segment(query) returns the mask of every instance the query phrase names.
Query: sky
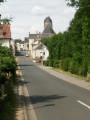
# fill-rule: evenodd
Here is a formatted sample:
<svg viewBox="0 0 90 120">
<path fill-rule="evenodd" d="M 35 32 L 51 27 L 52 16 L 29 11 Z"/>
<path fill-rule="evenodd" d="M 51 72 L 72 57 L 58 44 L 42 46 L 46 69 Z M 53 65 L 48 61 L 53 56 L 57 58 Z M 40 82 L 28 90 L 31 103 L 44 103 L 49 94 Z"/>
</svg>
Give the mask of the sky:
<svg viewBox="0 0 90 120">
<path fill-rule="evenodd" d="M 25 37 L 28 37 L 29 31 L 31 34 L 35 34 L 36 32 L 40 32 L 42 33 L 44 29 L 44 19 L 49 16 L 52 20 L 53 24 L 53 28 L 56 33 L 63 32 L 69 27 L 69 24 L 72 19 L 73 19 L 75 13 L 75 9 L 67 6 L 67 2 L 64 0 L 7 0 L 7 2 L 3 3 L 0 4 L 0 13 L 2 16 L 2 18 L 8 17 L 8 18 L 12 17 L 13 18 L 13 22 L 11 22 L 11 37 L 14 39 L 19 39 L 24 40 Z"/>
</svg>

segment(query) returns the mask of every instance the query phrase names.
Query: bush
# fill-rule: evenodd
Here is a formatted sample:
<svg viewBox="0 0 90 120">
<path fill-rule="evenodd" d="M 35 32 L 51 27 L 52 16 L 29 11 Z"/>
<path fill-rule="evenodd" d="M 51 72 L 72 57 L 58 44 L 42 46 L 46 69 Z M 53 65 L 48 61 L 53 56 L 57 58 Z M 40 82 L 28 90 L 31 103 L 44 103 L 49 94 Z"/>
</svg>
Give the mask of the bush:
<svg viewBox="0 0 90 120">
<path fill-rule="evenodd" d="M 79 66 L 78 75 L 83 76 L 84 76 L 84 70 L 82 66 L 80 68 Z"/>
<path fill-rule="evenodd" d="M 46 66 L 49 66 L 49 60 L 48 60 L 44 62 L 45 67 Z"/>
<path fill-rule="evenodd" d="M 74 74 L 78 74 L 79 67 L 79 63 L 76 61 L 72 59 L 70 63 L 70 72 Z"/>
<path fill-rule="evenodd" d="M 90 73 L 90 66 L 88 66 L 88 73 Z"/>
<path fill-rule="evenodd" d="M 55 59 L 54 58 L 53 67 L 58 68 L 59 66 L 59 60 Z"/>
<path fill-rule="evenodd" d="M 5 84 L 6 80 L 7 80 L 7 76 L 6 73 L 1 73 L 0 76 L 0 84 Z"/>
<path fill-rule="evenodd" d="M 66 58 L 62 60 L 61 61 L 61 68 L 66 71 L 70 70 L 69 69 L 70 63 L 70 58 Z"/>
</svg>

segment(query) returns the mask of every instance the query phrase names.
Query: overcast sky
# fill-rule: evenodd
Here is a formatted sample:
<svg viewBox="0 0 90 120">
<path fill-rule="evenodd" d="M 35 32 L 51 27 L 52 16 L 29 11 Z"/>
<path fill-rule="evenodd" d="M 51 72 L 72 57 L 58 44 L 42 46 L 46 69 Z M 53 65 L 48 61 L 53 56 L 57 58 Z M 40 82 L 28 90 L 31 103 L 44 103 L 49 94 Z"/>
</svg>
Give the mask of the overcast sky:
<svg viewBox="0 0 90 120">
<path fill-rule="evenodd" d="M 69 7 L 65 4 L 68 4 L 64 1 L 66 0 L 7 0 L 7 2 L 1 4 L 0 7 L 0 13 L 2 16 L 2 18 L 7 17 L 13 17 L 13 22 L 11 24 L 11 34 L 13 39 L 17 39 L 19 38 L 23 40 L 24 40 L 24 37 L 28 37 L 29 32 L 32 33 L 36 33 L 36 31 L 39 32 L 43 32 L 44 27 L 44 23 L 43 23 L 45 18 L 49 16 L 50 16 L 51 20 L 52 18 L 53 24 L 53 28 L 56 33 L 62 32 L 66 30 L 67 30 L 68 26 L 69 26 L 69 22 L 71 21 L 74 16 L 75 12 L 74 8 Z"/>
</svg>

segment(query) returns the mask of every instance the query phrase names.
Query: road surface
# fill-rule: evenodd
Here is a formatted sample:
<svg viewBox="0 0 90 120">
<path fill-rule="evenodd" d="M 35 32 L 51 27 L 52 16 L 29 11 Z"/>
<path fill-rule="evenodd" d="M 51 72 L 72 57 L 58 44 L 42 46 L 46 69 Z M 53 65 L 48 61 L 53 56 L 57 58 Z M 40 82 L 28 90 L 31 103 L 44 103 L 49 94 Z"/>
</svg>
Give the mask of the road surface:
<svg viewBox="0 0 90 120">
<path fill-rule="evenodd" d="M 90 120 L 90 91 L 72 84 L 58 78 L 42 70 L 36 65 L 32 62 L 29 57 L 25 57 L 25 52 L 20 52 L 19 60 L 19 64 L 22 74 L 22 76 L 24 80 L 24 84 L 26 85 L 29 95 L 26 99 L 30 99 L 30 104 L 32 104 L 37 120 Z M 28 114 L 31 110 L 32 109 L 28 109 Z M 29 116 L 28 119 L 29 120 Z"/>
</svg>

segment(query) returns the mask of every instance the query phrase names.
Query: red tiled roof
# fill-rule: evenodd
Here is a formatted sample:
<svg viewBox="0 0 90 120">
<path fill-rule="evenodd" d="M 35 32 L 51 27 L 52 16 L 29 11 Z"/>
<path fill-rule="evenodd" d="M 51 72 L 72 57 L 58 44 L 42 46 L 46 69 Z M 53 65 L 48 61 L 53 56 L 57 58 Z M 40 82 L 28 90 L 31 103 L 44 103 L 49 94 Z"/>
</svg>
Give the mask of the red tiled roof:
<svg viewBox="0 0 90 120">
<path fill-rule="evenodd" d="M 10 24 L 0 24 L 0 38 L 11 38 L 10 28 Z"/>
</svg>

